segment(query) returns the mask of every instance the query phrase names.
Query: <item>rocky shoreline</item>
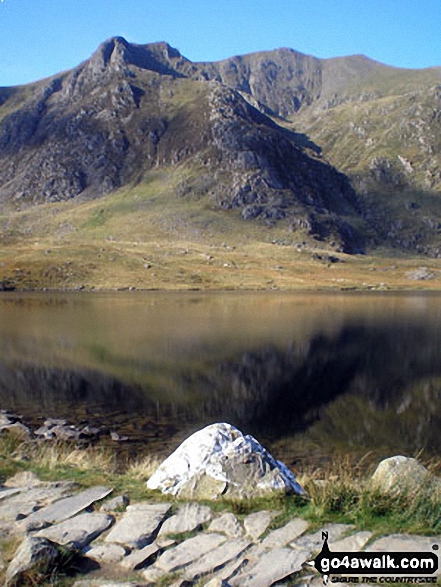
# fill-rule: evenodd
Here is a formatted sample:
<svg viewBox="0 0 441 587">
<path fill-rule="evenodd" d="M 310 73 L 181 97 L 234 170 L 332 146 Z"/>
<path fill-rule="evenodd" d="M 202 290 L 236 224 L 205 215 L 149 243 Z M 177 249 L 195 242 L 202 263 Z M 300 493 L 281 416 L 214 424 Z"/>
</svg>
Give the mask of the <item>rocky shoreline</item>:
<svg viewBox="0 0 441 587">
<path fill-rule="evenodd" d="M 406 533 L 385 535 L 374 530 L 345 523 L 323 523 L 318 526 L 298 515 L 282 512 L 283 495 L 297 494 L 297 499 L 307 501 L 310 497 L 286 466 L 272 457 L 254 438 L 225 423 L 209 425 L 192 435 L 149 476 L 146 487 L 154 491 L 145 499 L 131 500 L 128 495 L 115 491 L 112 485 L 93 485 L 84 490 L 71 480 L 43 481 L 31 471 L 22 471 L 6 479 L 0 487 L 0 571 L 4 576 L 4 587 L 18 587 L 32 585 L 57 585 L 57 576 L 63 576 L 63 585 L 82 587 L 259 587 L 306 585 L 317 586 L 324 584 L 322 576 L 316 571 L 313 560 L 323 547 L 325 534 L 331 551 L 356 552 L 432 552 L 439 549 L 441 536 L 422 536 Z M 376 492 L 397 499 L 406 491 L 416 496 L 421 488 L 440 495 L 441 481 L 414 459 L 397 456 L 381 461 L 370 481 Z M 280 499 L 266 502 L 272 505 L 250 512 L 240 506 L 245 501 L 273 495 Z M 3 426 L 16 433 L 23 433 L 22 423 L 3 413 Z M 46 425 L 45 433 L 67 424 L 54 421 Z M 228 511 L 218 505 L 223 503 L 237 505 Z"/>
<path fill-rule="evenodd" d="M 129 440 L 128 436 L 118 434 L 119 433 L 104 426 L 93 426 L 87 423 L 83 423 L 79 425 L 72 425 L 67 419 L 61 418 L 47 418 L 42 425 L 34 429 L 23 423 L 23 417 L 5 410 L 0 410 L 0 434 L 6 432 L 14 435 L 24 440 L 48 441 L 46 440 L 73 442 L 80 446 L 87 446 L 96 442 L 104 438 L 116 442 L 125 442 Z"/>
</svg>

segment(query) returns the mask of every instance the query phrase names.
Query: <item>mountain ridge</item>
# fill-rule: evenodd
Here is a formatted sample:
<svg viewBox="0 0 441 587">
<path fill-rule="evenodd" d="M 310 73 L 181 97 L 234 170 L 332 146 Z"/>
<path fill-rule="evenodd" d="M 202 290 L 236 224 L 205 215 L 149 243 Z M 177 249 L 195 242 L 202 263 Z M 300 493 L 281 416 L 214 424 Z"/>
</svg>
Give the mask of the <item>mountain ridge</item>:
<svg viewBox="0 0 441 587">
<path fill-rule="evenodd" d="M 441 67 L 412 70 L 391 67 L 361 55 L 321 59 L 286 48 L 233 57 L 215 62 L 192 62 L 166 42 L 134 44 L 113 36 L 77 67 L 29 85 L 0 89 L 0 237 L 4 246 L 26 245 L 45 225 L 36 205 L 49 206 L 60 226 L 69 225 L 78 235 L 107 238 L 114 223 L 122 240 L 129 238 L 134 212 L 162 236 L 164 226 L 185 226 L 186 236 L 205 234 L 208 241 L 229 225 L 251 240 L 275 240 L 309 250 L 319 249 L 352 254 L 385 250 L 394 255 L 407 251 L 433 257 L 441 256 Z M 95 210 L 88 219 L 80 221 L 94 200 L 102 201 L 103 211 L 113 209 L 112 215 Z M 146 209 L 154 201 L 160 219 L 160 231 Z M 66 231 L 49 223 L 57 235 Z M 70 207 L 69 220 L 60 220 Z M 53 236 L 61 248 L 66 242 Z M 137 192 L 146 194 L 135 202 Z"/>
</svg>

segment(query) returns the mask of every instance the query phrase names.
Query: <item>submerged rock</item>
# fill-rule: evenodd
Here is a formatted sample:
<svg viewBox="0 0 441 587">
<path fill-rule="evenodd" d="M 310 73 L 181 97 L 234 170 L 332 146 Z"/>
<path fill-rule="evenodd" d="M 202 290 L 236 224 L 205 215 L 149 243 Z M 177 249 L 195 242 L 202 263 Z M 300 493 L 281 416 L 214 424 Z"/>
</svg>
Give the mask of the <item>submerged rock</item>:
<svg viewBox="0 0 441 587">
<path fill-rule="evenodd" d="M 209 426 L 195 433 L 183 442 L 159 467 L 147 482 L 147 487 L 180 497 L 198 499 L 215 499 L 221 496 L 240 498 L 256 497 L 271 494 L 275 492 L 305 494 L 304 490 L 297 482 L 293 473 L 282 463 L 274 459 L 266 449 L 251 435 L 244 435 L 235 427 L 226 423 L 218 423 Z"/>
</svg>

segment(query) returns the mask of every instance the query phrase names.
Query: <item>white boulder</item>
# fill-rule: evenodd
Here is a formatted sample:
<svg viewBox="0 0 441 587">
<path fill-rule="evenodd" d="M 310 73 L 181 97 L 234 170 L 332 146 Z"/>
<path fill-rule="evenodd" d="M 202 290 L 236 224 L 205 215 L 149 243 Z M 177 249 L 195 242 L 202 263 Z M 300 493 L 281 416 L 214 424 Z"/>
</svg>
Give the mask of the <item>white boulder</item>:
<svg viewBox="0 0 441 587">
<path fill-rule="evenodd" d="M 146 484 L 149 489 L 158 489 L 165 493 L 180 497 L 196 499 L 215 499 L 221 496 L 239 498 L 257 497 L 278 492 L 304 494 L 305 492 L 297 482 L 293 473 L 282 463 L 274 459 L 266 449 L 251 435 L 244 435 L 235 427 L 225 422 L 210 425 L 195 433 L 183 442 L 158 468 Z"/>
</svg>

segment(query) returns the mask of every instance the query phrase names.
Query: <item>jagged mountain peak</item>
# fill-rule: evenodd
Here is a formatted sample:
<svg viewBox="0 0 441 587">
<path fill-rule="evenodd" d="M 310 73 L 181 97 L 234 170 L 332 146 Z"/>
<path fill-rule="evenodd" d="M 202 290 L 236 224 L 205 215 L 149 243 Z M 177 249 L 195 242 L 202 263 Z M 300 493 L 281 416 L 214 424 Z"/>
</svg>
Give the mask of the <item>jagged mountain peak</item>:
<svg viewBox="0 0 441 587">
<path fill-rule="evenodd" d="M 101 44 L 91 57 L 83 64 L 94 73 L 102 73 L 108 69 L 115 71 L 119 71 L 123 70 L 129 66 L 134 66 L 139 68 L 153 71 L 162 75 L 180 75 L 171 65 L 172 61 L 177 59 L 181 60 L 184 59 L 178 50 L 173 48 L 167 42 L 160 42 L 142 45 L 131 43 L 122 37 L 112 37 Z"/>
</svg>

